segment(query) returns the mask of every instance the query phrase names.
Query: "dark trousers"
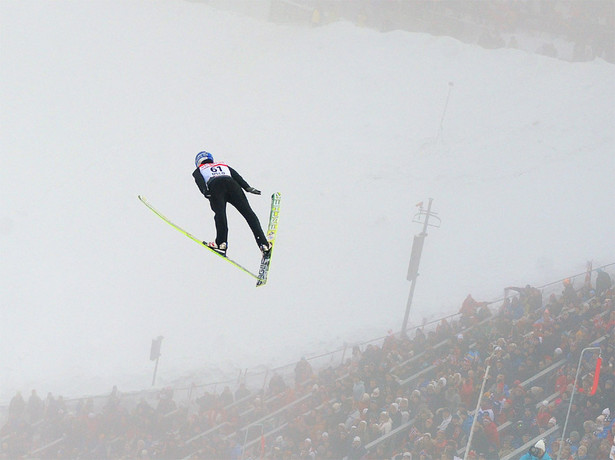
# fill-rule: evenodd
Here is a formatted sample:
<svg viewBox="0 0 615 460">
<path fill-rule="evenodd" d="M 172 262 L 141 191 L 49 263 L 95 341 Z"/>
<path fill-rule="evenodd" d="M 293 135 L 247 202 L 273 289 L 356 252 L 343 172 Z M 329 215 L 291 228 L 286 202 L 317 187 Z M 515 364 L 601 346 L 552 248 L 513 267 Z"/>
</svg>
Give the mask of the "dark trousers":
<svg viewBox="0 0 615 460">
<path fill-rule="evenodd" d="M 251 208 L 247 199 L 243 191 L 237 182 L 231 178 L 221 177 L 211 181 L 208 185 L 211 195 L 209 200 L 211 208 L 215 214 L 214 219 L 217 233 L 215 241 L 217 245 L 227 241 L 228 233 L 228 226 L 226 210 L 226 204 L 229 203 L 235 207 L 246 220 L 254 235 L 257 245 L 266 244 L 267 240 L 262 229 L 258 218 Z"/>
</svg>

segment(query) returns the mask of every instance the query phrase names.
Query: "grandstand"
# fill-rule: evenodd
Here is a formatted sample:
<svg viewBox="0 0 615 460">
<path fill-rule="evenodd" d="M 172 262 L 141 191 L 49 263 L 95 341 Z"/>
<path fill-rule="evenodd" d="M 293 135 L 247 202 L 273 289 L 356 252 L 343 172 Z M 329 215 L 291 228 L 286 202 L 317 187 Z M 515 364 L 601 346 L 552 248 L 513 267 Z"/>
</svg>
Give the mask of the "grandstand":
<svg viewBox="0 0 615 460">
<path fill-rule="evenodd" d="M 48 395 L 46 401 L 33 393 L 27 400 L 18 393 L 4 409 L 0 439 L 0 459 L 31 458 L 245 459 L 249 458 L 374 459 L 453 459 L 467 454 L 467 458 L 517 459 L 539 439 L 545 440 L 550 458 L 557 458 L 563 427 L 567 425 L 561 459 L 582 458 L 574 454 L 586 452 L 587 458 L 608 459 L 613 447 L 615 399 L 615 315 L 610 265 L 543 286 L 507 289 L 505 298 L 490 302 L 465 301 L 459 313 L 414 329 L 406 337 L 391 333 L 368 342 L 343 347 L 333 353 L 301 359 L 294 365 L 261 373 L 240 374 L 238 380 L 125 394 L 114 388 L 110 395 L 65 400 Z M 572 410 L 566 423 L 566 417 L 573 390 Z"/>
</svg>

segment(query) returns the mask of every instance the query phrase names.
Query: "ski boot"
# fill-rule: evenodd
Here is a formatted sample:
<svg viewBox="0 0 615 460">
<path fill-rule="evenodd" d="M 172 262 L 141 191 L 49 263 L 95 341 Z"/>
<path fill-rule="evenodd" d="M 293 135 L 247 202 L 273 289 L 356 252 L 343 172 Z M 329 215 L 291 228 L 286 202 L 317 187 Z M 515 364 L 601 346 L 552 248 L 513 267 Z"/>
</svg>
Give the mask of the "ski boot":
<svg viewBox="0 0 615 460">
<path fill-rule="evenodd" d="M 203 242 L 204 244 L 215 251 L 223 256 L 226 256 L 227 247 L 227 243 L 225 242 L 219 244 L 219 245 L 214 242 Z"/>
<path fill-rule="evenodd" d="M 267 242 L 269 243 L 259 245 L 259 248 L 264 256 L 267 256 L 271 250 L 272 247 L 271 243 Z"/>
</svg>

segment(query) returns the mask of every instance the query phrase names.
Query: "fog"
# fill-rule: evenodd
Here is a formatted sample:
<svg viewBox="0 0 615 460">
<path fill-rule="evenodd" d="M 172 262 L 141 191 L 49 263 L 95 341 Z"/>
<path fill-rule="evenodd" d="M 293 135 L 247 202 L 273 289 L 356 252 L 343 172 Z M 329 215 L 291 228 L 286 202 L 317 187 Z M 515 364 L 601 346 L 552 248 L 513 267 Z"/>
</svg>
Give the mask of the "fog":
<svg viewBox="0 0 615 460">
<path fill-rule="evenodd" d="M 397 30 L 383 31 L 342 20 L 315 27 L 307 23 L 275 23 L 198 2 L 172 1 L 0 1 L 0 107 L 1 177 L 0 239 L 2 287 L 0 291 L 0 399 L 7 401 L 17 391 L 75 395 L 105 393 L 115 384 L 123 390 L 148 388 L 153 374 L 148 350 L 153 337 L 164 335 L 158 385 L 182 381 L 208 382 L 236 376 L 239 369 L 275 367 L 400 329 L 410 285 L 406 277 L 413 237 L 422 227 L 413 221 L 419 202 L 431 199 L 442 225 L 427 232 L 409 325 L 456 312 L 468 292 L 479 300 L 496 300 L 508 285 L 540 285 L 583 271 L 589 259 L 596 266 L 614 262 L 615 67 L 601 58 L 574 63 L 518 49 L 487 49 L 450 37 Z M 278 239 L 267 286 L 255 289 L 253 280 L 161 222 L 136 199 L 140 193 L 173 221 L 205 240 L 214 238 L 213 214 L 191 178 L 194 155 L 204 148 L 232 166 L 263 195 L 248 198 L 265 226 L 271 193 L 282 192 Z M 242 217 L 230 210 L 229 256 L 256 271 L 260 254 Z"/>
</svg>

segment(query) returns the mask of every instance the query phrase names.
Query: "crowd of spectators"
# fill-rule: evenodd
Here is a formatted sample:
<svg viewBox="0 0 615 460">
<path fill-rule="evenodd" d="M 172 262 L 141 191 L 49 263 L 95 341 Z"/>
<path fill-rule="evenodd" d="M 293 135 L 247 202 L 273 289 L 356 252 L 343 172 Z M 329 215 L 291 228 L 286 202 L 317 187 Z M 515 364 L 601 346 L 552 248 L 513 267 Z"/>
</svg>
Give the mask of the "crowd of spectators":
<svg viewBox="0 0 615 460">
<path fill-rule="evenodd" d="M 115 388 L 98 410 L 90 397 L 71 404 L 50 394 L 43 400 L 33 390 L 27 400 L 18 392 L 9 404 L 8 419 L 0 430 L 0 460 L 25 457 L 59 459 L 223 459 L 256 458 L 279 459 L 393 459 L 450 460 L 461 456 L 471 436 L 470 459 L 498 459 L 542 436 L 549 456 L 555 458 L 562 442 L 561 435 L 573 389 L 575 393 L 562 448 L 563 460 L 608 459 L 613 445 L 615 405 L 615 314 L 610 276 L 601 270 L 593 288 L 591 282 L 576 290 L 571 281 L 565 280 L 561 294 L 543 299 L 541 291 L 530 286 L 506 288 L 507 298 L 496 308 L 467 296 L 456 319 L 442 319 L 434 329 L 418 328 L 408 337 L 389 334 L 380 345 L 356 346 L 342 364 L 315 370 L 305 357 L 294 368 L 294 376 L 273 375 L 262 389 L 250 389 L 241 382 L 233 393 L 229 385 L 221 393 L 205 391 L 190 401 L 175 401 L 173 389 L 161 390 L 155 402 L 143 399 L 133 404 Z M 582 354 L 583 349 L 596 342 L 601 351 Z M 582 367 L 577 387 L 573 387 L 579 361 Z"/>
</svg>

